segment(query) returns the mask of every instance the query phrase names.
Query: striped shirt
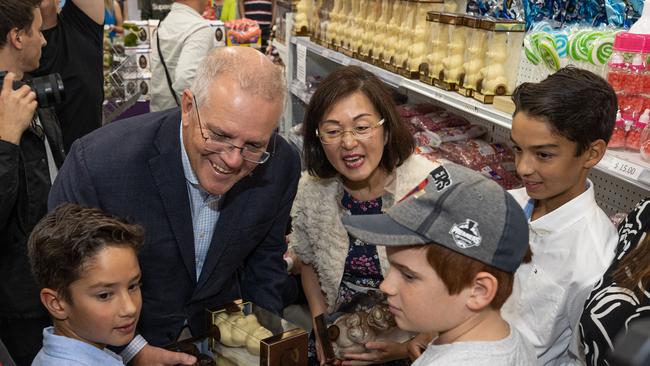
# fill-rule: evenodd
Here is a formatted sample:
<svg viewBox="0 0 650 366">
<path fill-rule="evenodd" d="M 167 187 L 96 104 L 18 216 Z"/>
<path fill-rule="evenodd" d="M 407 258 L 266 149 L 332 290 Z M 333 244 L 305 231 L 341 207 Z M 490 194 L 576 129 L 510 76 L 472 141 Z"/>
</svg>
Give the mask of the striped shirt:
<svg viewBox="0 0 650 366">
<path fill-rule="evenodd" d="M 268 0 L 243 0 L 244 6 L 245 17 L 249 19 L 256 20 L 260 26 L 270 27 L 271 25 L 272 18 L 273 2 Z"/>
</svg>

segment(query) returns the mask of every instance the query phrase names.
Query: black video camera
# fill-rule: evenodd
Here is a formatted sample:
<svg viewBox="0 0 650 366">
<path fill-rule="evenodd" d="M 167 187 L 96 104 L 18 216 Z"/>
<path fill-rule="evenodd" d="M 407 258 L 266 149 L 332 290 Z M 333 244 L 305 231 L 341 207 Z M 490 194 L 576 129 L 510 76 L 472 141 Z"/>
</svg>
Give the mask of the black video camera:
<svg viewBox="0 0 650 366">
<path fill-rule="evenodd" d="M 18 80 L 13 80 L 13 89 L 16 90 L 24 85 L 28 85 L 36 94 L 38 106 L 42 108 L 50 107 L 61 103 L 65 98 L 64 86 L 61 78 L 58 73 L 54 73 L 40 77 L 36 77 L 26 81 Z M 6 71 L 0 71 L 0 84 L 1 86 L 7 73 Z"/>
</svg>

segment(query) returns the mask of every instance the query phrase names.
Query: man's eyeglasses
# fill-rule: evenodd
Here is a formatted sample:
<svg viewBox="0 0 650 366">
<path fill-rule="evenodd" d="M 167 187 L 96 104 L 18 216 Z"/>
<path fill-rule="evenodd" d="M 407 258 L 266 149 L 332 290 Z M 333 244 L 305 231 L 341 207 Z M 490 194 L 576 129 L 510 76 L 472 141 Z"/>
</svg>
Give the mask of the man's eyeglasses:
<svg viewBox="0 0 650 366">
<path fill-rule="evenodd" d="M 335 144 L 340 143 L 344 134 L 350 132 L 355 140 L 364 140 L 373 136 L 376 129 L 384 124 L 385 120 L 383 119 L 374 124 L 360 124 L 349 130 L 345 130 L 339 127 L 331 126 L 333 127 L 321 127 L 316 130 L 316 134 L 323 144 Z"/>
<path fill-rule="evenodd" d="M 209 131 L 210 135 L 207 138 L 203 130 L 197 102 L 195 96 L 192 96 L 196 112 L 201 134 L 205 141 L 205 149 L 211 152 L 219 154 L 225 153 L 229 153 L 235 149 L 239 150 L 243 160 L 258 164 L 262 164 L 266 162 L 275 150 L 275 141 L 276 137 L 273 138 L 273 152 L 269 152 L 264 150 L 256 149 L 248 146 L 240 147 L 230 143 L 229 138 Z"/>
</svg>

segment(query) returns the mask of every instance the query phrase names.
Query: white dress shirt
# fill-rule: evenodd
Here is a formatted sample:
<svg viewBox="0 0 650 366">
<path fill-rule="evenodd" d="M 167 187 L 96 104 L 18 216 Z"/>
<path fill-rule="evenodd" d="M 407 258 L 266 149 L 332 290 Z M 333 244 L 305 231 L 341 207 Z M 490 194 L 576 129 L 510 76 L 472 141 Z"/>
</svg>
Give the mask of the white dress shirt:
<svg viewBox="0 0 650 366">
<path fill-rule="evenodd" d="M 152 69 L 151 90 L 151 101 L 150 105 L 151 111 L 159 111 L 178 106 L 177 105 L 169 88 L 164 69 L 159 57 L 156 38 L 159 37 L 161 51 L 171 79 L 173 88 L 180 100 L 183 91 L 191 86 L 196 74 L 197 67 L 210 50 L 215 47 L 213 32 L 208 21 L 201 16 L 197 11 L 186 5 L 174 2 L 170 12 L 165 19 L 161 21 L 158 29 L 152 40 L 151 65 Z"/>
<path fill-rule="evenodd" d="M 533 255 L 531 262 L 520 266 L 515 275 L 513 293 L 502 308 L 502 316 L 517 328 L 535 347 L 540 365 L 559 365 L 569 362 L 567 352 L 571 339 L 579 321 L 585 301 L 594 285 L 608 267 L 614 256 L 617 243 L 617 232 L 615 227 L 595 201 L 593 184 L 588 180 L 588 188 L 581 194 L 557 209 L 529 223 L 530 235 L 530 245 Z M 527 194 L 525 188 L 509 191 L 522 207 L 533 202 Z"/>
</svg>

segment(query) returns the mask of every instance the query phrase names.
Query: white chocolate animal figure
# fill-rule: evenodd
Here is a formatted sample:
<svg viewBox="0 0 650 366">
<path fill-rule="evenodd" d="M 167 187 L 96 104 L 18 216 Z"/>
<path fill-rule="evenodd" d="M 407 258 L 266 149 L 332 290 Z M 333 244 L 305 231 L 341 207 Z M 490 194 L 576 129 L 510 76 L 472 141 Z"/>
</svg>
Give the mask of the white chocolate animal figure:
<svg viewBox="0 0 650 366">
<path fill-rule="evenodd" d="M 476 90 L 478 81 L 481 79 L 481 75 L 480 70 L 483 68 L 486 49 L 486 44 L 487 32 L 477 29 L 476 28 L 472 41 L 472 45 L 467 48 L 467 54 L 466 61 L 463 65 L 465 72 L 464 83 L 463 87 L 472 90 Z"/>
<path fill-rule="evenodd" d="M 338 35 L 338 28 L 340 27 L 341 13 L 343 4 L 343 0 L 334 0 L 334 4 L 332 9 L 329 14 L 330 20 L 327 28 L 326 37 L 326 43 L 330 44 L 337 39 Z"/>
<path fill-rule="evenodd" d="M 415 28 L 415 23 L 417 11 L 417 4 L 413 2 L 406 2 L 406 7 L 404 10 L 404 14 L 399 31 L 399 40 L 396 45 L 393 64 L 399 67 L 402 67 L 408 57 L 408 50 L 410 45 L 414 42 L 413 40 Z"/>
<path fill-rule="evenodd" d="M 260 325 L 255 315 L 252 314 L 245 316 L 241 312 L 228 314 L 224 312 L 219 314 L 214 324 L 219 328 L 220 334 L 220 338 L 219 342 L 226 346 L 233 347 L 246 347 L 251 354 L 260 355 L 260 340 L 273 336 L 269 330 Z"/>
<path fill-rule="evenodd" d="M 451 13 L 456 13 L 458 9 L 458 7 L 457 0 L 445 0 L 444 3 L 444 12 Z"/>
<path fill-rule="evenodd" d="M 466 39 L 465 27 L 456 27 L 450 34 L 450 41 L 448 45 L 448 53 L 446 58 L 442 60 L 444 72 L 444 81 L 450 83 L 459 83 L 461 77 L 463 76 L 464 72 L 463 64 Z"/>
<path fill-rule="evenodd" d="M 350 34 L 353 10 L 352 1 L 345 1 L 341 15 L 341 25 L 338 29 L 338 38 L 335 43 L 340 46 L 344 46 L 346 48 L 349 46 Z"/>
<path fill-rule="evenodd" d="M 372 48 L 369 52 L 374 60 L 379 60 L 384 51 L 384 41 L 387 37 L 387 24 L 391 18 L 392 12 L 391 4 L 390 0 L 381 0 L 381 15 L 375 24 L 375 32 L 372 36 Z"/>
<path fill-rule="evenodd" d="M 309 18 L 308 18 L 311 13 L 311 6 L 312 0 L 300 0 L 296 6 L 297 13 L 294 18 L 294 28 L 296 31 L 300 31 L 304 28 L 308 30 L 309 28 Z"/>
<path fill-rule="evenodd" d="M 415 20 L 415 26 L 413 34 L 412 43 L 409 47 L 408 52 L 407 69 L 411 72 L 415 72 L 419 70 L 419 66 L 423 63 L 427 50 L 427 42 L 429 39 L 429 34 L 430 28 L 426 20 L 427 12 L 433 9 L 435 5 L 430 5 L 423 3 L 417 3 L 417 12 Z"/>
<path fill-rule="evenodd" d="M 358 51 L 364 31 L 365 23 L 368 16 L 368 7 L 367 0 L 353 0 L 353 15 L 351 18 L 351 25 L 349 33 L 350 34 L 349 41 L 349 49 L 352 51 Z"/>
<path fill-rule="evenodd" d="M 485 61 L 486 67 L 482 68 L 480 72 L 482 81 L 481 84 L 481 94 L 486 95 L 505 95 L 509 93 L 508 86 L 508 80 L 506 76 L 505 63 L 507 59 L 507 36 L 505 32 L 493 33 L 493 37 L 488 42 Z"/>
<path fill-rule="evenodd" d="M 382 60 L 385 63 L 389 63 L 391 58 L 395 55 L 396 44 L 399 42 L 399 31 L 403 15 L 402 1 L 394 1 L 394 3 L 392 6 L 392 17 L 390 18 L 390 22 L 387 27 L 386 37 L 384 39 L 383 55 Z"/>
<path fill-rule="evenodd" d="M 377 23 L 380 16 L 381 8 L 381 0 L 368 0 L 367 5 L 368 9 L 369 9 L 367 17 L 363 23 L 364 27 L 362 31 L 358 48 L 358 52 L 362 55 L 367 56 L 372 46 L 373 41 L 373 37 L 376 31 L 375 28 L 375 24 Z"/>
</svg>

